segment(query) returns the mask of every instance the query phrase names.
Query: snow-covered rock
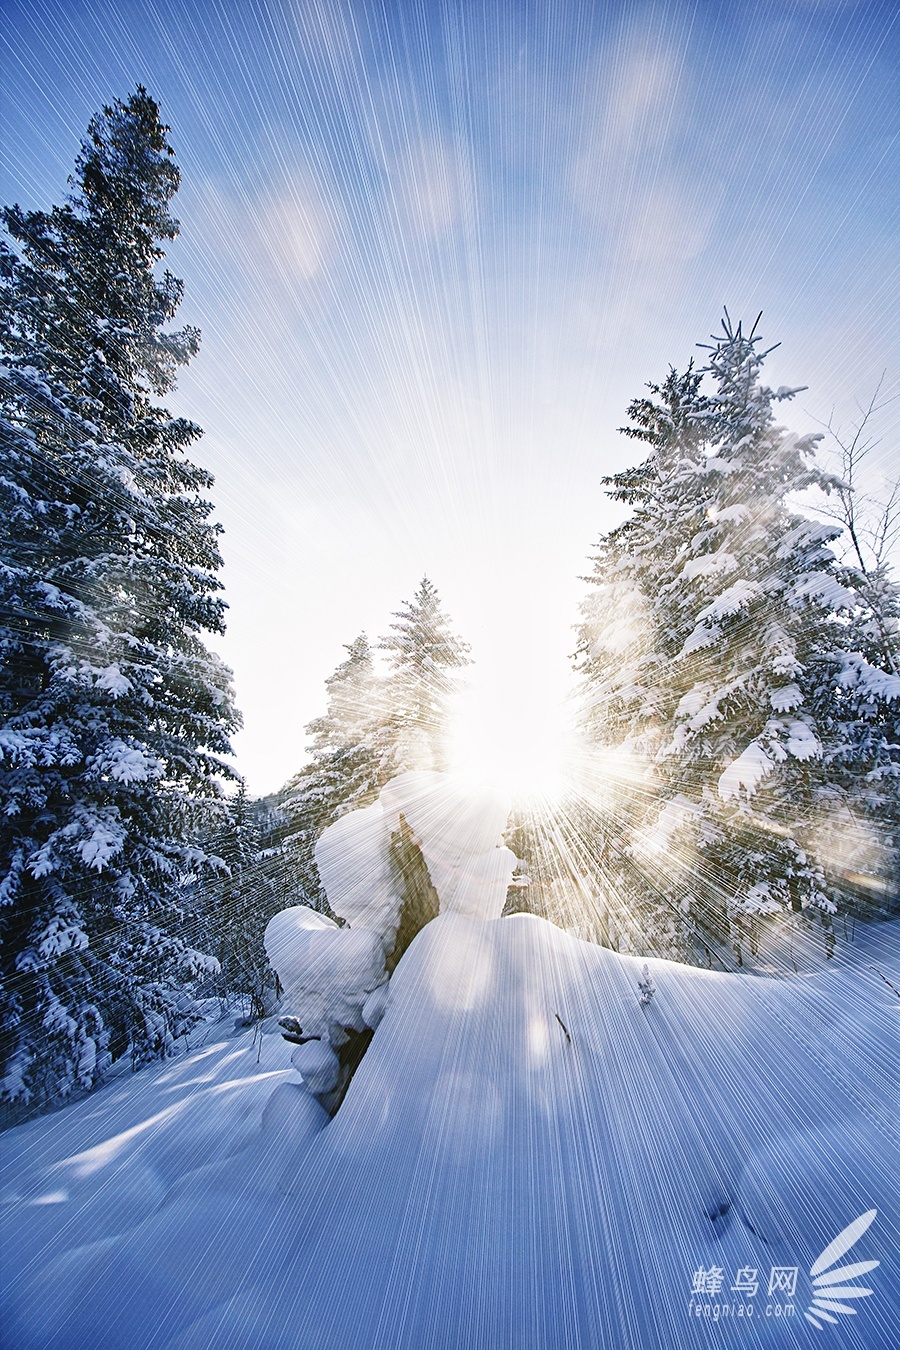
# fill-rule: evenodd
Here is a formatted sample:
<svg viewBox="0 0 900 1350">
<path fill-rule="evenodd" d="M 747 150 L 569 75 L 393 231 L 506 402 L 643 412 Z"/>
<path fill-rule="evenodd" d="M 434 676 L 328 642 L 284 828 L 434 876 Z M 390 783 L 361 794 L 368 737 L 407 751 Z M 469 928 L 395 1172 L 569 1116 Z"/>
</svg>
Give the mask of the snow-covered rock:
<svg viewBox="0 0 900 1350">
<path fill-rule="evenodd" d="M 340 1075 L 340 1063 L 337 1055 L 329 1044 L 315 1039 L 296 1047 L 290 1059 L 294 1067 L 300 1074 L 311 1093 L 317 1095 L 329 1093 L 337 1085 Z"/>
<path fill-rule="evenodd" d="M 341 927 L 307 907 L 296 906 L 276 914 L 265 929 L 266 952 L 285 990 L 286 1004 L 307 1035 L 325 1036 L 340 1044 L 345 1027 L 363 1029 L 362 1008 L 369 993 L 385 979 L 385 946 L 380 934 L 364 927 Z"/>
<path fill-rule="evenodd" d="M 455 913 L 472 919 L 483 920 L 498 920 L 502 913 L 511 879 L 518 862 L 514 854 L 506 847 L 494 847 L 485 852 L 474 855 L 447 856 L 448 851 L 434 848 L 429 840 L 421 847 L 432 882 L 440 898 L 440 910 L 442 914 Z"/>
<path fill-rule="evenodd" d="M 374 990 L 368 997 L 363 1007 L 363 1020 L 366 1026 L 374 1030 L 380 1024 L 387 1006 L 389 991 L 389 985 L 385 983 Z"/>
<path fill-rule="evenodd" d="M 401 901 L 391 871 L 388 852 L 389 836 L 382 802 L 378 800 L 370 806 L 349 812 L 324 830 L 315 847 L 316 864 L 331 909 L 352 927 L 360 925 L 382 934 L 387 941 L 396 929 Z"/>
<path fill-rule="evenodd" d="M 279 1142 L 288 1140 L 296 1155 L 310 1141 L 317 1132 L 328 1124 L 329 1116 L 310 1092 L 305 1090 L 302 1085 L 291 1082 L 281 1082 L 272 1090 L 263 1113 L 261 1124 L 262 1133 Z"/>
<path fill-rule="evenodd" d="M 324 1036 L 334 1047 L 342 1044 L 348 1031 L 376 1025 L 380 1013 L 377 1001 L 365 1012 L 366 999 L 387 979 L 384 959 L 393 946 L 401 910 L 400 886 L 391 866 L 391 840 L 405 824 L 420 849 L 443 914 L 456 913 L 474 919 L 499 919 L 517 860 L 502 844 L 501 833 L 509 815 L 509 800 L 497 790 L 475 787 L 456 777 L 433 772 L 408 772 L 387 783 L 376 803 L 342 816 L 322 833 L 314 854 L 330 906 L 349 926 L 341 928 L 306 906 L 295 906 L 274 916 L 266 930 L 264 945 L 285 990 L 287 1007 L 308 1035 Z"/>
</svg>

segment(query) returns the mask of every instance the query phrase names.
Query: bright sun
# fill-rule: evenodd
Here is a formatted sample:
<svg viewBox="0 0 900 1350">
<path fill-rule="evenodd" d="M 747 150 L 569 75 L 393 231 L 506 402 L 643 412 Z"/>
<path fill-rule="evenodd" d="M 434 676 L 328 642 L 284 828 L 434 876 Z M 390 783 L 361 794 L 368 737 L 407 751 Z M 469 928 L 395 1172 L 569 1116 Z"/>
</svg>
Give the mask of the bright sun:
<svg viewBox="0 0 900 1350">
<path fill-rule="evenodd" d="M 560 702 L 536 698 L 537 691 L 522 683 L 473 685 L 459 696 L 451 731 L 449 758 L 452 771 L 501 788 L 515 797 L 537 797 L 555 801 L 563 792 L 569 735 L 564 710 Z"/>
</svg>

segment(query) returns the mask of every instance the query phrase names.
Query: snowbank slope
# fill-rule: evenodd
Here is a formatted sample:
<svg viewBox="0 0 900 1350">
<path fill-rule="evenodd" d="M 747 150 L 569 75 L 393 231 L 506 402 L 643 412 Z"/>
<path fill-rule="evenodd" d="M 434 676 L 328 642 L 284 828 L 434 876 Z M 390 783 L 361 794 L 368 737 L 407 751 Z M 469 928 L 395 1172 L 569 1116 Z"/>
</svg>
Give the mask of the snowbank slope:
<svg viewBox="0 0 900 1350">
<path fill-rule="evenodd" d="M 174 1116 L 132 1138 L 127 1151 L 99 1148 L 95 1176 L 120 1159 L 109 1185 L 128 1202 L 123 1222 L 79 1218 L 77 1201 L 45 1202 L 65 1171 L 58 1150 L 96 1136 L 102 1097 L 8 1134 L 14 1172 L 23 1173 L 22 1136 L 35 1160 L 30 1185 L 4 1206 L 7 1299 L 4 1342 L 18 1347 L 315 1350 L 549 1350 L 716 1346 L 831 1346 L 894 1350 L 900 1342 L 900 1144 L 898 1140 L 897 997 L 871 964 L 899 985 L 896 930 L 881 930 L 889 952 L 788 981 L 721 975 L 654 961 L 655 996 L 647 1009 L 637 1001 L 641 962 L 584 943 L 529 915 L 482 923 L 447 914 L 420 932 L 392 977 L 387 1011 L 336 1118 L 329 1124 L 307 1092 L 266 1060 L 239 1131 L 226 1110 L 228 1092 L 206 1096 L 190 1117 L 204 1143 L 177 1177 L 170 1160 L 192 1143 Z M 809 1268 L 842 1229 L 873 1208 L 878 1214 L 844 1259 L 881 1265 L 831 1286 L 872 1289 L 815 1326 L 804 1317 L 815 1294 Z M 160 1078 L 150 1106 L 160 1111 L 167 1084 Z M 768 1293 L 773 1270 L 786 1269 L 781 1288 Z M 285 1053 L 265 1037 L 267 1057 Z"/>
</svg>

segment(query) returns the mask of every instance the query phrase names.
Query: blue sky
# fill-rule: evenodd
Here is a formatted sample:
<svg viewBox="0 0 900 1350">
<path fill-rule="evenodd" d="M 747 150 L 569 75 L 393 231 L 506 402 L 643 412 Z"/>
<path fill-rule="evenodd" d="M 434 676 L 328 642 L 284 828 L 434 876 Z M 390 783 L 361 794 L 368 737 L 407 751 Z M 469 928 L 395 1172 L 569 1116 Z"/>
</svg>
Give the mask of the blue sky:
<svg viewBox="0 0 900 1350">
<path fill-rule="evenodd" d="M 474 651 L 470 738 L 518 760 L 545 763 L 558 737 L 578 598 L 595 538 L 616 518 L 599 481 L 633 459 L 633 446 L 615 432 L 645 382 L 686 363 L 728 307 L 783 345 L 768 359 L 770 383 L 810 386 L 788 413 L 799 429 L 832 412 L 846 426 L 886 371 L 886 390 L 900 388 L 898 149 L 900 145 L 900 11 L 890 3 L 591 3 L 587 0 L 363 4 L 334 0 L 221 0 L 217 3 L 1 3 L 3 84 L 0 200 L 43 206 L 60 199 L 90 115 L 141 81 L 160 102 L 184 177 L 176 208 L 183 226 L 169 263 L 187 285 L 181 317 L 203 329 L 203 347 L 169 404 L 206 428 L 194 455 L 215 473 L 231 622 L 221 649 L 233 667 L 245 722 L 236 759 L 254 791 L 274 790 L 303 761 L 304 724 L 321 711 L 324 679 L 361 629 L 376 638 L 427 571 Z M 898 402 L 879 416 L 871 484 L 898 467 Z"/>
</svg>

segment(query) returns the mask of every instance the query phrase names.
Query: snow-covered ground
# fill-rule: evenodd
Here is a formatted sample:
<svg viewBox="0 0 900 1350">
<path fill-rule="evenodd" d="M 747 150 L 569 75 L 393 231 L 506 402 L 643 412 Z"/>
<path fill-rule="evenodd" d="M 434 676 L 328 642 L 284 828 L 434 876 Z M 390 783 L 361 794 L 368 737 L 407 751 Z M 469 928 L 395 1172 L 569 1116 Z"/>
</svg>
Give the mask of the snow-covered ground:
<svg viewBox="0 0 900 1350">
<path fill-rule="evenodd" d="M 900 1141 L 897 1049 L 900 1002 L 900 925 L 863 928 L 824 971 L 782 980 L 712 973 L 658 961 L 648 963 L 655 991 L 646 1007 L 639 999 L 643 961 L 585 943 L 531 915 L 482 920 L 444 912 L 419 933 L 390 978 L 385 1015 L 333 1121 L 290 1068 L 291 1048 L 270 1023 L 262 1036 L 213 1027 L 207 1045 L 3 1135 L 3 1346 L 102 1350 L 106 1347 L 230 1350 L 584 1350 L 699 1346 L 895 1350 L 900 1343 Z"/>
</svg>

